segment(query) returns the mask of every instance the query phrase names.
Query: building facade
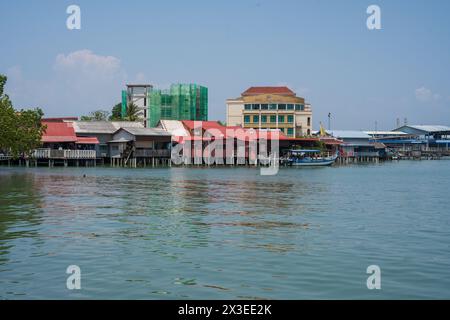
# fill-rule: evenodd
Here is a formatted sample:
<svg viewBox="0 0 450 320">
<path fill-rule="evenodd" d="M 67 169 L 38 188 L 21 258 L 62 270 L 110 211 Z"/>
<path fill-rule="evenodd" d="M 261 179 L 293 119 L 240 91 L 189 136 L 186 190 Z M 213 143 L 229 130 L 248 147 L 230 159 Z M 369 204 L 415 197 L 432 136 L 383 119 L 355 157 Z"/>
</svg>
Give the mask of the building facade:
<svg viewBox="0 0 450 320">
<path fill-rule="evenodd" d="M 312 110 L 310 104 L 306 103 L 304 98 L 296 96 L 295 92 L 286 87 L 252 87 L 241 94 L 239 98 L 227 100 L 227 126 L 242 126 L 243 128 L 266 129 L 278 129 L 289 137 L 301 137 L 311 135 L 312 129 Z"/>
<path fill-rule="evenodd" d="M 122 91 L 122 108 L 121 110 L 122 118 L 125 118 L 127 110 L 127 106 L 132 103 L 138 107 L 139 111 L 137 115 L 141 119 L 141 121 L 145 127 L 147 126 L 148 110 L 148 96 L 152 90 L 152 85 L 146 84 L 127 84 L 127 89 Z"/>
<path fill-rule="evenodd" d="M 191 120 L 204 121 L 208 120 L 208 88 L 195 84 L 174 84 L 167 90 L 161 90 L 155 89 L 150 85 L 127 85 L 127 90 L 122 92 L 122 116 L 126 116 L 126 111 L 127 105 L 131 102 L 138 106 L 141 111 L 139 115 L 143 122 L 144 127 L 156 127 L 160 120 Z"/>
<path fill-rule="evenodd" d="M 189 120 L 206 121 L 208 118 L 208 88 L 195 84 L 172 84 L 169 90 L 152 90 L 149 95 L 149 102 L 148 121 L 150 127 L 156 127 L 160 120 Z"/>
<path fill-rule="evenodd" d="M 365 162 L 378 161 L 379 159 L 386 158 L 386 147 L 384 144 L 373 139 L 373 136 L 363 131 L 347 130 L 326 130 L 326 134 L 332 137 L 339 139 L 343 143 L 339 145 L 340 157 L 343 162 Z"/>
</svg>

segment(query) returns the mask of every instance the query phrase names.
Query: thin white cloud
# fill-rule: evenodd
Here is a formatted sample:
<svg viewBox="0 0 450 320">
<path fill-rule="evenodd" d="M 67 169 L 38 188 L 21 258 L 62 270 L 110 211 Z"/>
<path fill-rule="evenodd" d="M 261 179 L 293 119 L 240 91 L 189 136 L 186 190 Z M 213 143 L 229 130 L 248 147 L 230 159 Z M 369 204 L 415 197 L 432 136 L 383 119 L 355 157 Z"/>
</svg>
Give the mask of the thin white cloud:
<svg viewBox="0 0 450 320">
<path fill-rule="evenodd" d="M 47 116 L 77 116 L 86 114 L 93 110 L 102 109 L 108 110 L 121 99 L 121 91 L 127 81 L 127 76 L 120 59 L 109 55 L 99 55 L 87 49 L 83 49 L 65 54 L 58 54 L 55 58 L 51 71 L 44 77 L 37 79 L 30 79 L 26 77 L 26 70 L 22 70 L 20 66 L 15 66 L 7 70 L 8 79 L 7 88 L 11 94 L 15 106 L 19 107 L 38 106 L 42 108 Z"/>
<path fill-rule="evenodd" d="M 88 81 L 100 84 L 101 81 L 105 82 L 116 81 L 120 78 L 125 78 L 125 73 L 121 66 L 121 60 L 112 56 L 105 56 L 94 54 L 91 50 L 85 49 L 72 52 L 66 55 L 64 54 L 58 54 L 55 60 L 53 67 L 57 74 L 57 75 L 74 80 L 78 79 L 84 82 Z"/>
<path fill-rule="evenodd" d="M 441 97 L 439 94 L 431 92 L 433 91 L 423 86 L 421 87 L 416 89 L 415 92 L 415 96 L 418 101 L 423 102 L 427 102 L 436 101 L 440 99 Z"/>
<path fill-rule="evenodd" d="M 56 58 L 54 66 L 56 70 L 76 70 L 87 73 L 93 73 L 114 74 L 120 70 L 120 61 L 118 58 L 111 56 L 103 56 L 95 54 L 90 50 L 85 49 L 83 50 L 75 51 L 66 55 L 64 54 L 58 54 Z"/>
</svg>

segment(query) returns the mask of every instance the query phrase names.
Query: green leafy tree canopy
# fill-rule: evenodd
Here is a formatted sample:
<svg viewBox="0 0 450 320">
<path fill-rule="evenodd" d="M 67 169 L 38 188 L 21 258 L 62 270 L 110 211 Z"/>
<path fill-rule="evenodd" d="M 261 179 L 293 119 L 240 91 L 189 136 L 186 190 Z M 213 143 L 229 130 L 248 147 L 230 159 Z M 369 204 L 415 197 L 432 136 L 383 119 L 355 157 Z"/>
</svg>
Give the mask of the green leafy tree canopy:
<svg viewBox="0 0 450 320">
<path fill-rule="evenodd" d="M 119 103 L 115 105 L 114 106 L 112 109 L 111 116 L 109 118 L 110 121 L 118 121 L 122 120 L 122 115 L 121 113 L 122 105 L 123 104 Z"/>
<path fill-rule="evenodd" d="M 92 112 L 87 116 L 82 116 L 80 119 L 83 121 L 106 121 L 109 119 L 109 115 L 110 115 L 109 111 L 99 110 L 97 110 Z"/>
<path fill-rule="evenodd" d="M 10 100 L 8 95 L 4 94 L 4 88 L 7 81 L 7 77 L 3 75 L 0 75 L 0 152 L 8 154 L 15 158 L 22 156 L 25 157 L 29 157 L 33 151 L 41 145 L 41 141 L 42 135 L 46 129 L 41 122 L 43 115 L 43 111 L 38 108 L 27 110 L 22 109 L 18 111 L 15 110 Z"/>
<path fill-rule="evenodd" d="M 141 120 L 141 118 L 139 114 L 140 110 L 138 106 L 137 105 L 133 103 L 129 103 L 127 106 L 126 115 L 125 120 L 130 121 L 137 121 Z"/>
</svg>

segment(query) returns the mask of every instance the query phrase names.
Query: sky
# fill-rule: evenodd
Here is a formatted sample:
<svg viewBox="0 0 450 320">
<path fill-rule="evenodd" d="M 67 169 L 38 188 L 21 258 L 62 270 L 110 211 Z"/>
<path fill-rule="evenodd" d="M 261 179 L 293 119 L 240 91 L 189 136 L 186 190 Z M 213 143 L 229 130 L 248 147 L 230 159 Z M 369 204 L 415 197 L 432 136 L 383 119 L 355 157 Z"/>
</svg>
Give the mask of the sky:
<svg viewBox="0 0 450 320">
<path fill-rule="evenodd" d="M 186 1 L 97 1 L 72 0 L 10 1 L 0 0 L 0 73 L 8 75 L 7 90 L 16 108 L 41 107 L 47 116 L 80 116 L 95 110 L 109 110 L 120 101 L 120 94 L 126 83 L 149 83 L 161 89 L 168 88 L 171 83 L 196 83 L 209 87 L 209 120 L 226 120 L 226 98 L 236 98 L 250 86 L 288 86 L 312 105 L 314 130 L 318 128 L 319 122 L 328 123 L 327 116 L 331 112 L 331 129 L 377 130 L 394 129 L 399 118 L 402 124 L 405 118 L 409 124 L 450 124 L 450 0 L 342 0 L 272 1 L 268 0 Z M 81 8 L 81 30 L 70 30 L 66 27 L 67 7 L 74 4 Z M 366 25 L 368 5 L 377 4 L 381 10 L 381 30 L 369 30 Z"/>
</svg>

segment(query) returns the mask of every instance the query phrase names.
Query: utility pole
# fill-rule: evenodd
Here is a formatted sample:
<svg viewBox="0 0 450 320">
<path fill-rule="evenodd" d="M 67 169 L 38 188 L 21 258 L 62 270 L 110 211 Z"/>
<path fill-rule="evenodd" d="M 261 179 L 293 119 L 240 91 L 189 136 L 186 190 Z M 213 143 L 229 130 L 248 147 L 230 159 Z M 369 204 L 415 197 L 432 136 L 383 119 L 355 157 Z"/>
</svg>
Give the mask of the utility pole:
<svg viewBox="0 0 450 320">
<path fill-rule="evenodd" d="M 328 113 L 328 129 L 330 132 L 331 128 L 331 113 Z"/>
</svg>

